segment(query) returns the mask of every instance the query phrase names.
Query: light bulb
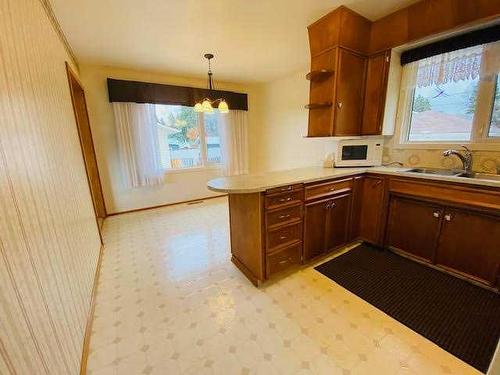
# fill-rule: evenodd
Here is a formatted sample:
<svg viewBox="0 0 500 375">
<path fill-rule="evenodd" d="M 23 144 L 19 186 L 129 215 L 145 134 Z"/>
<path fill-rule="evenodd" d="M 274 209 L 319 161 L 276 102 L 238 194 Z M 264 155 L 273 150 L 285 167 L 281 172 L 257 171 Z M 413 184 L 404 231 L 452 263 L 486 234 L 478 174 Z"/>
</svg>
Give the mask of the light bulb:
<svg viewBox="0 0 500 375">
<path fill-rule="evenodd" d="M 202 105 L 203 112 L 211 113 L 213 112 L 213 108 L 211 102 L 207 99 L 206 99 L 202 102 L 201 106 Z"/>
<path fill-rule="evenodd" d="M 229 108 L 227 102 L 225 100 L 221 100 L 218 106 L 218 109 L 220 113 L 227 113 L 229 112 Z"/>
<path fill-rule="evenodd" d="M 201 102 L 200 104 L 199 102 L 195 104 L 194 108 L 194 112 L 200 113 L 198 112 L 203 112 L 203 108 Z"/>
</svg>

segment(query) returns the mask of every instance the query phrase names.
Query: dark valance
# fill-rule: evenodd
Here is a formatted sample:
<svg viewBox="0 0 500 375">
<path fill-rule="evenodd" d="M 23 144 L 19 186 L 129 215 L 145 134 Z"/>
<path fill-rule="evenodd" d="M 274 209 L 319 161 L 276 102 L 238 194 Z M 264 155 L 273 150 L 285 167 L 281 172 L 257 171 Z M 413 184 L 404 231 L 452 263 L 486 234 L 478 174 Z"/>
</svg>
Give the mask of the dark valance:
<svg viewBox="0 0 500 375">
<path fill-rule="evenodd" d="M 403 65 L 426 58 L 437 55 L 482 44 L 494 42 L 500 40 L 500 25 L 496 25 L 494 26 L 460 35 L 443 40 L 406 51 L 401 56 L 401 65 Z"/>
<path fill-rule="evenodd" d="M 109 102 L 132 102 L 141 103 L 164 104 L 189 106 L 191 107 L 205 98 L 212 100 L 224 98 L 232 110 L 248 110 L 248 105 L 247 94 L 220 90 L 211 90 L 198 88 L 161 84 L 132 81 L 119 80 L 107 78 Z"/>
</svg>

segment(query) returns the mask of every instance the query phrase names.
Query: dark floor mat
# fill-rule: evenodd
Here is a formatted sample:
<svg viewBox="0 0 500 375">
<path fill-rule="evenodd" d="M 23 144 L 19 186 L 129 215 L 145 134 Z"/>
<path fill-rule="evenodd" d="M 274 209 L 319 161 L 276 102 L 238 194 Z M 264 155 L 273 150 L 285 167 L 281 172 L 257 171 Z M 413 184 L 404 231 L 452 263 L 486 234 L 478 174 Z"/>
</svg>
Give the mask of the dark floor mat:
<svg viewBox="0 0 500 375">
<path fill-rule="evenodd" d="M 495 350 L 500 334 L 500 296 L 464 281 L 385 250 L 378 249 L 363 243 L 356 248 L 316 267 L 315 269 L 358 296 L 467 363 L 481 371 L 486 372 Z"/>
</svg>

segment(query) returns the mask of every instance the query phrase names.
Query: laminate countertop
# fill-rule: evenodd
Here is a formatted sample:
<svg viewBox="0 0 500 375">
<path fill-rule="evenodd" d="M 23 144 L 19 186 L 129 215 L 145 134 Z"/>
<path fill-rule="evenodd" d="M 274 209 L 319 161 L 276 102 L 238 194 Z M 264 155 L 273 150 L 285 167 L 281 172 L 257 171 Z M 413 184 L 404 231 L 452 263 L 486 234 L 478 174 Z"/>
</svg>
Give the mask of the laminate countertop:
<svg viewBox="0 0 500 375">
<path fill-rule="evenodd" d="M 226 177 L 222 177 L 210 180 L 207 184 L 208 188 L 213 191 L 233 194 L 237 194 L 261 192 L 273 188 L 288 185 L 302 183 L 309 183 L 336 178 L 353 176 L 364 173 L 385 174 L 410 177 L 429 180 L 442 181 L 461 183 L 468 185 L 475 185 L 496 187 L 500 188 L 500 181 L 484 179 L 449 176 L 421 173 L 410 172 L 411 168 L 377 167 L 345 168 L 308 167 L 304 168 L 276 171 L 258 174 L 254 174 Z"/>
</svg>

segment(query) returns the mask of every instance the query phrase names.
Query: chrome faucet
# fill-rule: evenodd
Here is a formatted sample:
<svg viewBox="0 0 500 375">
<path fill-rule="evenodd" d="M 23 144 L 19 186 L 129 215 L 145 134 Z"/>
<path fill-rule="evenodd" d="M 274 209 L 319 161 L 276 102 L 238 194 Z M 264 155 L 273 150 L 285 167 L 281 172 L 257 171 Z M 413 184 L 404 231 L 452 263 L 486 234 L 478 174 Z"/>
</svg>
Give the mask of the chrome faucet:
<svg viewBox="0 0 500 375">
<path fill-rule="evenodd" d="M 470 149 L 463 145 L 460 146 L 465 150 L 463 154 L 456 150 L 452 149 L 447 150 L 443 152 L 443 156 L 447 157 L 453 155 L 457 156 L 462 162 L 464 171 L 468 174 L 472 173 L 472 152 Z"/>
</svg>

